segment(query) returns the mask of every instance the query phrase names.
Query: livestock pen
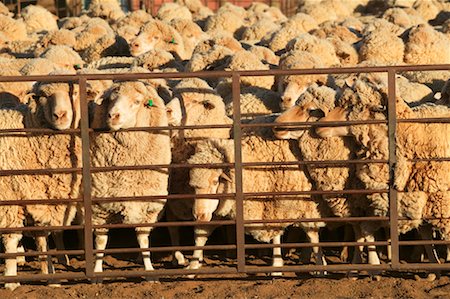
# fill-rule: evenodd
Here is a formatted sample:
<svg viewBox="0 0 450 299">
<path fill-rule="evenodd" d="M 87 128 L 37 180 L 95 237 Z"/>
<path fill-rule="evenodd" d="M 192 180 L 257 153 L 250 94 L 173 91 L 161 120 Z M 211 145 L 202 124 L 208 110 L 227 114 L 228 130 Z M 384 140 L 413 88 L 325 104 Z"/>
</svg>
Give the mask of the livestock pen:
<svg viewBox="0 0 450 299">
<path fill-rule="evenodd" d="M 43 204 L 48 205 L 76 203 L 84 207 L 83 224 L 57 227 L 46 226 L 6 227 L 0 228 L 1 233 L 49 231 L 65 231 L 82 230 L 84 235 L 83 248 L 78 250 L 50 250 L 46 252 L 29 251 L 22 253 L 2 253 L 1 258 L 22 256 L 33 257 L 45 254 L 51 256 L 70 255 L 84 261 L 79 268 L 58 269 L 56 273 L 44 274 L 37 274 L 33 271 L 19 271 L 17 276 L 1 276 L 0 281 L 7 282 L 78 280 L 87 280 L 94 281 L 104 278 L 135 277 L 179 277 L 191 274 L 243 274 L 278 272 L 308 272 L 389 271 L 431 271 L 450 270 L 450 263 L 406 263 L 400 259 L 400 248 L 404 246 L 434 245 L 450 245 L 450 241 L 438 240 L 399 240 L 398 223 L 402 220 L 414 220 L 410 218 L 402 218 L 398 216 L 397 190 L 394 184 L 395 178 L 394 168 L 396 163 L 396 131 L 398 123 L 450 123 L 450 118 L 440 118 L 398 119 L 396 113 L 396 73 L 407 71 L 421 71 L 450 70 L 450 65 L 418 65 L 414 66 L 393 66 L 289 70 L 219 71 L 184 73 L 87 74 L 42 76 L 1 76 L 0 82 L 18 82 L 31 81 L 54 82 L 69 82 L 78 84 L 81 102 L 81 128 L 58 131 L 50 129 L 9 129 L 0 131 L 0 139 L 9 136 L 68 134 L 81 136 L 82 146 L 82 168 L 18 169 L 10 170 L 0 169 L 0 176 L 47 175 L 66 173 L 77 173 L 82 175 L 82 198 L 64 200 L 31 198 L 24 200 L 0 200 L 0 206 Z M 203 164 L 136 165 L 105 167 L 92 167 L 90 160 L 90 135 L 95 134 L 111 134 L 111 132 L 91 129 L 89 125 L 88 107 L 86 90 L 88 81 L 99 80 L 129 80 L 163 78 L 232 78 L 233 124 L 189 126 L 142 127 L 122 130 L 126 131 L 161 131 L 228 128 L 233 131 L 235 163 Z M 261 124 L 241 122 L 240 91 L 240 79 L 247 76 L 311 75 L 316 74 L 346 74 L 349 73 L 388 73 L 388 120 L 338 121 L 322 123 L 301 122 L 280 124 L 272 123 Z M 355 242 L 345 241 L 319 242 L 322 248 L 336 247 L 375 246 L 383 247 L 392 246 L 392 258 L 385 263 L 378 265 L 343 263 L 334 263 L 327 265 L 294 264 L 277 267 L 256 265 L 249 262 L 248 251 L 255 249 L 280 248 L 299 248 L 314 247 L 314 243 L 255 244 L 246 243 L 245 226 L 269 223 L 300 222 L 350 223 L 361 221 L 389 221 L 390 240 L 371 242 Z M 243 129 L 256 129 L 262 126 L 271 127 L 286 127 L 290 128 L 316 126 L 337 127 L 345 125 L 362 126 L 371 124 L 387 125 L 389 148 L 389 157 L 385 160 L 373 160 L 367 159 L 327 161 L 261 162 L 244 163 L 242 157 L 242 143 Z M 230 167 L 235 170 L 235 191 L 223 194 L 176 194 L 135 197 L 121 197 L 97 198 L 92 196 L 92 174 L 101 172 L 154 169 L 194 168 L 197 167 L 219 168 Z M 380 163 L 389 165 L 389 189 L 351 189 L 328 191 L 310 190 L 298 190 L 286 192 L 244 192 L 243 181 L 253 179 L 243 176 L 243 169 L 253 167 L 282 168 L 288 166 L 300 166 L 313 165 L 317 166 L 358 165 L 370 163 Z M 270 197 L 276 200 L 277 196 L 354 194 L 368 195 L 375 193 L 389 193 L 389 217 L 337 217 L 298 219 L 250 220 L 244 218 L 244 202 L 247 198 Z M 93 225 L 92 220 L 92 206 L 97 203 L 104 203 L 126 201 L 150 201 L 165 199 L 192 199 L 233 198 L 236 203 L 236 220 L 215 220 L 208 222 L 196 221 Z M 171 227 L 175 226 L 194 227 L 200 225 L 236 225 L 236 242 L 229 244 L 198 246 L 165 246 L 145 248 L 119 248 L 100 250 L 94 248 L 92 229 L 100 228 Z M 220 265 L 198 269 L 164 268 L 157 267 L 154 271 L 115 268 L 101 273 L 94 272 L 94 257 L 96 253 L 114 254 L 121 253 L 155 252 L 190 251 L 198 249 L 219 251 L 234 250 L 237 258 L 228 266 Z M 413 162 L 424 161 L 450 162 L 450 157 L 414 159 Z"/>
</svg>

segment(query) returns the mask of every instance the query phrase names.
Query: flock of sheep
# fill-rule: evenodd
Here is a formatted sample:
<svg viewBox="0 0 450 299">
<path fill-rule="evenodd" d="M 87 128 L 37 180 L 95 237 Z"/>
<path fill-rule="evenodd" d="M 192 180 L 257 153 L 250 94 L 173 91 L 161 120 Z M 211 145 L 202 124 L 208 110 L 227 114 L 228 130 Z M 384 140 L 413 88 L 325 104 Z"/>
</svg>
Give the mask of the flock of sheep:
<svg viewBox="0 0 450 299">
<path fill-rule="evenodd" d="M 415 64 L 450 64 L 450 3 L 445 0 L 342 0 L 301 1 L 297 14 L 287 19 L 277 8 L 254 2 L 247 10 L 227 3 L 214 13 L 198 0 L 184 0 L 163 4 L 154 18 L 143 10 L 124 14 L 117 1 L 91 1 L 90 8 L 80 16 L 58 19 L 43 8 L 29 5 L 15 18 L 0 2 L 0 76 L 64 74 L 175 72 L 213 70 L 257 70 Z M 387 160 L 389 155 L 387 125 L 378 124 L 334 127 L 281 127 L 286 122 L 314 122 L 332 120 L 387 120 L 387 74 L 350 74 L 332 75 L 241 77 L 241 100 L 242 123 L 276 123 L 280 127 L 255 126 L 244 129 L 242 140 L 242 162 L 286 162 L 359 159 L 364 160 Z M 130 81 L 106 80 L 88 81 L 89 125 L 95 129 L 109 128 L 114 133 L 94 133 L 90 137 L 91 165 L 97 167 L 140 165 L 234 163 L 234 141 L 228 128 L 145 131 L 119 131 L 126 128 L 232 124 L 231 80 L 226 78 L 193 79 L 146 79 Z M 104 171 L 92 173 L 92 194 L 93 198 L 161 196 L 161 200 L 106 202 L 93 205 L 92 220 L 94 225 L 121 223 L 156 223 L 164 213 L 167 221 L 229 219 L 236 218 L 235 199 L 163 199 L 168 194 L 226 194 L 235 192 L 235 171 L 233 167 L 219 168 L 194 167 Z M 407 219 L 399 221 L 399 234 L 417 230 L 423 239 L 431 238 L 434 229 L 443 240 L 450 240 L 450 161 L 414 162 L 410 159 L 450 158 L 450 125 L 446 123 L 398 123 L 397 128 L 397 162 L 395 166 L 395 187 L 398 191 L 398 215 Z M 321 227 L 335 228 L 330 222 L 301 222 L 301 218 L 389 216 L 388 193 L 358 194 L 335 194 L 316 196 L 307 195 L 259 196 L 245 198 L 243 214 L 246 220 L 291 219 L 288 223 L 246 224 L 245 231 L 259 241 L 280 244 L 283 232 L 290 225 L 302 227 L 311 243 L 317 264 L 324 265 L 326 261 L 319 247 L 319 231 Z M 83 223 L 83 206 L 74 200 L 82 197 L 81 173 L 0 176 L 0 200 L 65 199 L 69 203 L 0 206 L 0 227 L 57 226 Z M 270 167 L 255 166 L 243 169 L 243 192 L 338 191 L 348 189 L 386 190 L 389 186 L 388 163 L 371 163 Z M 80 127 L 79 88 L 73 83 L 0 82 L 0 129 L 45 128 L 60 130 Z M 76 134 L 12 134 L 0 137 L 0 166 L 2 170 L 82 167 L 81 140 Z M 398 118 L 450 118 L 450 71 L 398 73 L 396 105 Z M 373 242 L 375 231 L 390 224 L 382 221 L 351 222 L 356 241 Z M 2 234 L 5 251 L 12 254 L 20 250 L 21 232 Z M 216 225 L 195 226 L 195 246 L 204 246 Z M 151 227 L 137 227 L 136 233 L 140 248 L 148 248 Z M 95 249 L 106 249 L 108 229 L 95 229 Z M 5 258 L 5 276 L 16 276 L 19 258 Z M 46 251 L 48 232 L 33 233 L 39 251 Z M 187 268 L 196 270 L 201 266 L 203 251 L 195 250 Z M 42 273 L 54 273 L 52 260 L 41 255 Z M 380 260 L 374 246 L 369 246 L 368 263 L 379 264 Z M 280 248 L 275 247 L 273 266 L 283 266 Z M 144 270 L 153 270 L 149 252 L 143 251 Z M 173 245 L 179 244 L 179 233 L 176 227 L 169 227 Z M 427 245 L 426 252 L 430 261 L 439 262 L 432 245 Z M 361 263 L 363 247 L 356 247 L 352 263 Z M 94 271 L 101 272 L 103 253 L 97 253 Z M 174 260 L 181 266 L 187 262 L 181 252 L 174 252 Z M 60 232 L 53 236 L 59 249 L 64 247 Z M 19 283 L 6 283 L 6 288 L 15 289 Z"/>
</svg>

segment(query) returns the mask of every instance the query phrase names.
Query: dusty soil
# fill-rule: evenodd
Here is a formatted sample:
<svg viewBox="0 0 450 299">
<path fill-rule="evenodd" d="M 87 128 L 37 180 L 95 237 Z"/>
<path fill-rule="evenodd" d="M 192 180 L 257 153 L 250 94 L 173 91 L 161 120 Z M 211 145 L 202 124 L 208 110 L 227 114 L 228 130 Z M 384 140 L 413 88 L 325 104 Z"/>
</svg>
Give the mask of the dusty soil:
<svg viewBox="0 0 450 299">
<path fill-rule="evenodd" d="M 417 281 L 411 278 L 399 278 L 385 277 L 380 281 L 374 281 L 369 278 L 365 278 L 355 281 L 345 278 L 338 279 L 328 278 L 297 278 L 271 279 L 264 277 L 242 278 L 231 278 L 203 277 L 196 281 L 188 280 L 174 280 L 164 279 L 159 283 L 128 281 L 105 282 L 101 285 L 96 285 L 84 283 L 63 286 L 59 288 L 53 288 L 41 285 L 25 285 L 12 292 L 4 289 L 0 290 L 0 298 L 114 298 L 226 298 L 450 298 L 450 277 L 442 277 L 438 280 L 433 282 L 423 281 Z"/>
</svg>

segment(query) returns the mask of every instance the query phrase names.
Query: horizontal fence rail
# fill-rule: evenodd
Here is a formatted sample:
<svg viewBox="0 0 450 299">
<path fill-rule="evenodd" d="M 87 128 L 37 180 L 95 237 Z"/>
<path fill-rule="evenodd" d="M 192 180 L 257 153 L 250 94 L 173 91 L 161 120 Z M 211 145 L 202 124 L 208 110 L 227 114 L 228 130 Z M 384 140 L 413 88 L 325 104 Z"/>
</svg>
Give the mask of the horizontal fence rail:
<svg viewBox="0 0 450 299">
<path fill-rule="evenodd" d="M 34 257 L 42 255 L 56 256 L 71 255 L 85 261 L 82 272 L 71 272 L 69 268 L 52 274 L 20 273 L 13 277 L 0 276 L 0 282 L 67 280 L 94 280 L 98 278 L 139 277 L 158 277 L 186 275 L 256 273 L 287 271 L 292 272 L 327 271 L 343 272 L 356 270 L 363 271 L 426 271 L 450 270 L 450 264 L 414 263 L 401 263 L 400 247 L 424 245 L 450 245 L 450 240 L 399 240 L 399 225 L 401 221 L 426 220 L 445 220 L 445 217 L 439 218 L 414 219 L 398 216 L 397 198 L 400 193 L 394 186 L 396 158 L 396 131 L 399 123 L 449 123 L 450 118 L 398 119 L 395 111 L 396 73 L 407 71 L 423 71 L 450 70 L 450 65 L 414 65 L 391 66 L 288 70 L 224 71 L 177 73 L 91 74 L 44 76 L 0 76 L 0 82 L 66 82 L 78 85 L 80 92 L 81 121 L 80 128 L 60 131 L 49 129 L 32 128 L 0 130 L 0 138 L 11 136 L 25 138 L 32 136 L 62 134 L 77 136 L 81 139 L 82 167 L 38 169 L 0 169 L 0 177 L 15 176 L 34 176 L 66 174 L 75 174 L 82 177 L 82 194 L 76 198 L 46 199 L 29 198 L 20 200 L 10 199 L 0 201 L 0 208 L 7 206 L 76 205 L 83 207 L 84 213 L 81 223 L 75 225 L 51 226 L 1 227 L 0 233 L 28 233 L 33 235 L 45 232 L 72 231 L 82 231 L 82 249 L 17 252 L 0 254 L 0 259 L 21 256 Z M 124 129 L 123 132 L 171 130 L 229 129 L 234 138 L 234 161 L 227 163 L 214 163 L 194 164 L 182 163 L 142 165 L 123 165 L 99 167 L 91 165 L 90 138 L 97 134 L 111 134 L 108 130 L 93 129 L 89 127 L 86 85 L 89 80 L 119 80 L 193 78 L 220 78 L 232 78 L 233 124 L 225 124 L 190 126 L 186 125 L 179 126 L 143 127 Z M 316 123 L 306 122 L 295 122 L 279 124 L 269 123 L 241 123 L 240 78 L 248 76 L 267 76 L 362 73 L 387 73 L 388 85 L 387 120 L 341 121 Z M 299 161 L 270 161 L 244 162 L 241 142 L 247 131 L 255 128 L 270 127 L 274 130 L 281 129 L 351 126 L 365 126 L 370 125 L 385 126 L 388 132 L 389 155 L 387 159 L 371 159 Z M 96 197 L 92 195 L 92 175 L 105 172 L 154 170 L 169 171 L 180 169 L 190 170 L 195 168 L 234 169 L 234 190 L 218 194 L 158 194 L 146 196 Z M 274 169 L 289 169 L 299 167 L 360 167 L 368 165 L 388 165 L 390 182 L 386 188 L 373 189 L 315 190 L 294 190 L 279 192 L 247 192 L 243 186 L 246 181 L 245 170 L 252 169 L 267 171 Z M 113 223 L 98 225 L 92 222 L 92 205 L 119 202 L 147 202 L 163 200 L 225 199 L 235 201 L 235 219 L 214 219 L 210 221 L 171 221 L 151 223 Z M 389 216 L 307 218 L 295 219 L 244 219 L 244 204 L 249 201 L 256 202 L 283 196 L 283 200 L 297 199 L 301 196 L 310 196 L 312 201 L 321 196 L 354 196 L 357 201 L 368 194 L 389 195 Z M 235 229 L 233 244 L 194 246 L 153 246 L 149 248 L 109 248 L 102 250 L 94 248 L 93 231 L 99 229 L 166 228 L 178 227 L 193 228 L 227 226 Z M 350 241 L 290 242 L 279 244 L 249 244 L 245 237 L 246 229 L 262 227 L 275 227 L 285 224 L 327 223 L 327 225 L 339 227 L 345 224 L 374 223 L 388 225 L 390 236 L 386 241 Z M 247 254 L 250 250 L 302 248 L 318 247 L 329 250 L 341 247 L 375 246 L 392 249 L 392 257 L 387 263 L 379 265 L 338 263 L 327 265 L 287 265 L 279 267 L 253 265 Z M 94 272 L 94 255 L 99 253 L 110 254 L 127 254 L 147 252 L 158 253 L 169 253 L 175 251 L 194 251 L 200 249 L 207 251 L 234 251 L 237 257 L 225 266 L 210 266 L 199 269 L 163 269 L 160 265 L 153 271 L 113 269 L 100 273 Z M 408 159 L 409 162 L 450 162 L 450 157 Z"/>
</svg>

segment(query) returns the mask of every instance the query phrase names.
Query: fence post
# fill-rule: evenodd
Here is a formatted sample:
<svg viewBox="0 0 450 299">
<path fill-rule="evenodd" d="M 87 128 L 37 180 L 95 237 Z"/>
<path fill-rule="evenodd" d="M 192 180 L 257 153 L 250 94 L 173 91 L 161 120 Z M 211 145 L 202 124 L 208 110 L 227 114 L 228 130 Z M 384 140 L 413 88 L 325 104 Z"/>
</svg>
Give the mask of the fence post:
<svg viewBox="0 0 450 299">
<path fill-rule="evenodd" d="M 398 222 L 397 192 L 394 186 L 394 179 L 395 173 L 394 173 L 396 161 L 396 128 L 397 124 L 396 111 L 396 70 L 393 68 L 389 68 L 388 73 L 388 127 L 389 165 L 389 195 L 390 217 L 390 232 L 392 255 L 391 266 L 394 270 L 398 268 L 399 264 L 399 245 Z"/>
<path fill-rule="evenodd" d="M 240 100 L 240 74 L 236 72 L 233 72 L 232 79 L 232 88 L 233 110 L 233 132 L 234 140 L 235 162 L 235 186 L 236 222 L 237 264 L 238 272 L 245 272 L 245 237 L 243 211 L 243 179 L 242 156 L 242 144 L 241 140 L 242 134 Z"/>
<path fill-rule="evenodd" d="M 86 276 L 91 279 L 93 278 L 94 261 L 93 258 L 93 242 L 92 219 L 91 173 L 90 156 L 89 124 L 88 119 L 88 109 L 86 95 L 86 77 L 79 77 L 79 84 L 80 100 L 81 116 L 80 125 L 81 129 L 82 151 L 82 181 L 83 193 L 84 215 L 84 243 L 86 267 Z"/>
</svg>

